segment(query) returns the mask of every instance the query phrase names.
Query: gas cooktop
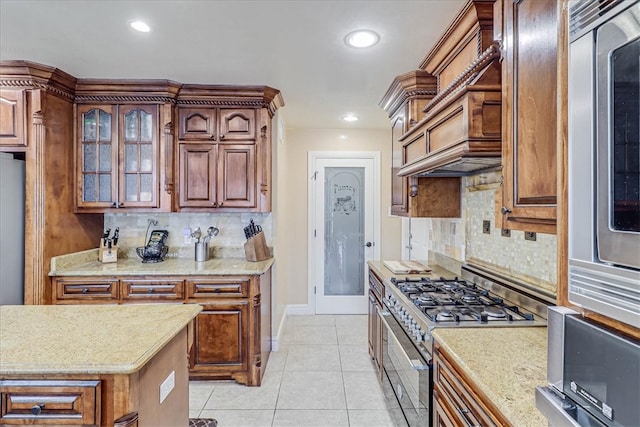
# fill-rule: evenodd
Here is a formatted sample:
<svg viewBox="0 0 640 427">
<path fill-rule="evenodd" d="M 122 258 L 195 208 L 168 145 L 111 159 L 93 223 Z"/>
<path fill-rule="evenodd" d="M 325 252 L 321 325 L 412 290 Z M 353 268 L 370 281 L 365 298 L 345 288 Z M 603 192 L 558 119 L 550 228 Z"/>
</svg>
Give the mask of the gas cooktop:
<svg viewBox="0 0 640 427">
<path fill-rule="evenodd" d="M 534 320 L 534 315 L 522 310 L 517 306 L 508 303 L 488 290 L 480 288 L 475 284 L 457 278 L 453 279 L 438 278 L 434 279 L 424 277 L 417 279 L 400 279 L 392 278 L 391 282 L 433 323 L 457 323 L 478 322 L 483 323 L 529 321 Z"/>
</svg>

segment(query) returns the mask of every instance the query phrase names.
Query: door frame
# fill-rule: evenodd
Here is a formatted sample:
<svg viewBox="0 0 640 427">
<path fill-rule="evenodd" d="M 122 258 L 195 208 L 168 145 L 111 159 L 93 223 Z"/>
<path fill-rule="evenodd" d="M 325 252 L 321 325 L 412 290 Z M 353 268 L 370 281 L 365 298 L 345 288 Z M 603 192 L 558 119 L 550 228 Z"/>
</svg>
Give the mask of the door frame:
<svg viewBox="0 0 640 427">
<path fill-rule="evenodd" d="M 380 191 L 381 187 L 380 178 L 380 151 L 310 151 L 308 154 L 308 202 L 307 206 L 308 210 L 308 224 L 307 228 L 308 238 L 308 296 L 307 300 L 310 314 L 316 314 L 316 304 L 315 283 L 317 270 L 315 261 L 320 256 L 324 261 L 324 254 L 316 254 L 314 239 L 315 239 L 314 232 L 316 220 L 316 203 L 318 195 L 316 189 L 315 180 L 316 162 L 320 160 L 343 159 L 369 159 L 373 160 L 373 203 L 374 207 L 373 218 L 373 240 L 374 244 L 373 249 L 373 260 L 380 260 L 380 223 L 381 219 L 380 206 Z M 365 283 L 365 289 L 367 289 L 366 285 L 368 276 L 365 271 L 364 277 Z"/>
</svg>

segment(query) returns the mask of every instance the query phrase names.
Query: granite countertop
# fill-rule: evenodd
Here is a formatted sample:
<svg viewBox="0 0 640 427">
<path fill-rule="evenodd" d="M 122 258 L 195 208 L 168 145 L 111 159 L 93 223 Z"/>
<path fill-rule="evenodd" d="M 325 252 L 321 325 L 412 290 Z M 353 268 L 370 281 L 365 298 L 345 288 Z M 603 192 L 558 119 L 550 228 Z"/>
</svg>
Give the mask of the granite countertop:
<svg viewBox="0 0 640 427">
<path fill-rule="evenodd" d="M 407 275 L 401 274 L 395 274 L 384 265 L 383 261 L 368 261 L 369 266 L 389 286 L 391 277 L 401 278 L 405 277 L 412 278 L 418 278 L 422 277 L 437 278 L 443 277 L 450 278 L 460 275 L 459 266 L 454 266 L 451 270 L 447 269 L 440 265 L 421 261 L 421 263 L 431 269 L 432 271 L 428 273 L 414 274 Z M 458 271 L 455 271 L 456 267 Z"/>
<path fill-rule="evenodd" d="M 519 427 L 535 427 L 547 425 L 547 419 L 536 409 L 534 400 L 535 386 L 547 384 L 547 327 L 515 327 L 513 328 L 435 328 L 432 336 L 446 351 L 475 384 L 512 424 Z"/>
<path fill-rule="evenodd" d="M 188 275 L 261 275 L 268 271 L 274 262 L 273 258 L 264 261 L 250 262 L 243 258 L 214 258 L 204 262 L 197 262 L 192 258 L 165 258 L 163 262 L 153 263 L 143 263 L 137 258 L 119 258 L 116 263 L 101 263 L 98 259 L 98 250 L 94 249 L 72 254 L 55 257 L 51 259 L 51 270 L 48 276 L 119 276 L 142 275 L 160 275 L 164 276 L 177 275 L 183 276 Z"/>
<path fill-rule="evenodd" d="M 0 306 L 0 375 L 50 374 L 130 374 L 138 371 L 191 321 L 203 308 L 197 304 L 142 304 L 136 305 L 46 305 Z"/>
</svg>

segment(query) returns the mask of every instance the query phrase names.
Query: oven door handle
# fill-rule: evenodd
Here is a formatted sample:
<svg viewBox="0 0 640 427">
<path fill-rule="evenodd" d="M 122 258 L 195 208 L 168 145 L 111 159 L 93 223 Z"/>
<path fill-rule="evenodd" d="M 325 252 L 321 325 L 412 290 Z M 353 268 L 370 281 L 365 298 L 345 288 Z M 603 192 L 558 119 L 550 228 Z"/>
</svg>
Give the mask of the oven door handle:
<svg viewBox="0 0 640 427">
<path fill-rule="evenodd" d="M 393 338 L 397 343 L 399 347 L 403 350 L 403 354 L 409 364 L 413 370 L 427 370 L 431 367 L 427 364 L 422 363 L 419 356 L 416 358 L 411 358 L 408 353 L 406 348 L 402 346 L 396 337 L 397 333 L 387 320 L 386 317 L 393 319 L 391 313 L 387 310 L 382 309 L 379 313 L 380 318 L 385 327 L 390 331 Z"/>
<path fill-rule="evenodd" d="M 553 425 L 555 427 L 580 427 L 580 424 L 567 413 L 563 407 L 563 404 L 559 397 L 547 387 L 538 386 L 535 390 L 535 404 L 538 410 L 547 418 L 549 425 Z"/>
</svg>

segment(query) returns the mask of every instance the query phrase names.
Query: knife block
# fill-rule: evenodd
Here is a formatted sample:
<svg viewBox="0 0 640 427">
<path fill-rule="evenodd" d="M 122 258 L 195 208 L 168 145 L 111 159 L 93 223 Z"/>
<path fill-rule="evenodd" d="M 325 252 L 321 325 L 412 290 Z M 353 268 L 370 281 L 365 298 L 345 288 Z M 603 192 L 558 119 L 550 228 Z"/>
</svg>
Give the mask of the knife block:
<svg viewBox="0 0 640 427">
<path fill-rule="evenodd" d="M 261 261 L 271 258 L 270 254 L 269 249 L 266 244 L 264 233 L 262 231 L 252 237 L 244 244 L 244 248 L 247 261 L 254 262 Z"/>
<path fill-rule="evenodd" d="M 113 246 L 109 249 L 106 245 L 105 247 L 102 239 L 100 239 L 99 256 L 99 261 L 103 263 L 113 263 L 117 262 L 118 246 Z"/>
</svg>

